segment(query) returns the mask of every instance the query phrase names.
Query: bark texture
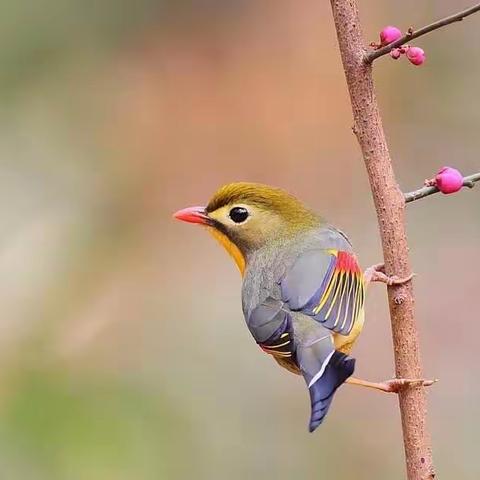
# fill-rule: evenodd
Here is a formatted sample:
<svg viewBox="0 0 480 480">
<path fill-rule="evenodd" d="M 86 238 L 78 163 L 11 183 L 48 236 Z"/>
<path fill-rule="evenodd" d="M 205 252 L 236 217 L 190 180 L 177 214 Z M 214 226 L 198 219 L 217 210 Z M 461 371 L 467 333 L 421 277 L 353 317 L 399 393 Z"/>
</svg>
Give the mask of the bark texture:
<svg viewBox="0 0 480 480">
<path fill-rule="evenodd" d="M 367 171 L 377 214 L 387 275 L 396 275 L 401 278 L 410 275 L 409 253 L 405 225 L 405 198 L 396 181 L 374 89 L 371 64 L 364 61 L 366 55 L 356 0 L 330 0 L 353 112 L 354 124 L 353 129 L 361 148 Z M 426 396 L 425 388 L 421 386 L 404 388 L 399 393 L 399 403 L 401 414 L 407 474 L 409 480 L 429 480 L 435 477 L 432 459 L 430 434 L 427 427 Z M 414 300 L 412 282 L 401 285 L 388 287 L 388 294 L 394 349 L 396 377 L 401 378 L 423 378 L 419 346 L 418 332 L 414 316 Z"/>
</svg>

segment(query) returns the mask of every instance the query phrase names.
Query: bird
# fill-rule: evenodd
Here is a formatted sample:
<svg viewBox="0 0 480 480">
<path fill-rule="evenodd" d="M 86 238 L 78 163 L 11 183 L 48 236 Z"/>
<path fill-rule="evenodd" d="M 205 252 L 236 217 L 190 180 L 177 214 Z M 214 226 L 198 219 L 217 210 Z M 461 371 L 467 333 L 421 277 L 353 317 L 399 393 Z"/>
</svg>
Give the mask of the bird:
<svg viewBox="0 0 480 480">
<path fill-rule="evenodd" d="M 204 207 L 188 207 L 174 213 L 174 218 L 185 222 L 204 226 L 232 257 L 242 275 L 242 308 L 247 326 L 257 345 L 281 366 L 290 372 L 303 376 L 310 396 L 310 416 L 308 428 L 311 433 L 324 421 L 336 391 L 345 382 L 391 392 L 412 380 L 395 379 L 385 383 L 376 383 L 354 378 L 355 360 L 351 355 L 351 351 L 364 326 L 366 286 L 374 280 L 391 285 L 410 281 L 411 276 L 404 279 L 387 276 L 381 263 L 362 271 L 350 241 L 346 235 L 285 190 L 262 184 L 246 182 L 235 182 L 222 186 Z"/>
</svg>

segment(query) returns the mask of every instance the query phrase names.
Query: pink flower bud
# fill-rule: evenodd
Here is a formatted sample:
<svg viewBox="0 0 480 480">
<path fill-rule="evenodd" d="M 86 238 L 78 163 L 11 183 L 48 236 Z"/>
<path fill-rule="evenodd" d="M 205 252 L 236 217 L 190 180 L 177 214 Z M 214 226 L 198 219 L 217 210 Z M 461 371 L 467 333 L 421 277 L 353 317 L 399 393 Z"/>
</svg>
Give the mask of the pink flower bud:
<svg viewBox="0 0 480 480">
<path fill-rule="evenodd" d="M 418 47 L 409 47 L 406 53 L 408 60 L 413 64 L 417 66 L 421 65 L 425 62 L 426 56 L 424 50 Z"/>
<path fill-rule="evenodd" d="M 463 184 L 463 175 L 459 171 L 454 168 L 448 167 L 443 167 L 437 174 L 435 178 L 435 183 L 437 187 L 442 193 L 447 194 L 453 193 L 458 191 L 462 188 Z"/>
<path fill-rule="evenodd" d="M 401 49 L 397 48 L 395 48 L 390 51 L 390 56 L 394 59 L 396 60 L 399 59 L 402 53 Z"/>
<path fill-rule="evenodd" d="M 381 45 L 386 45 L 391 43 L 397 40 L 402 37 L 402 33 L 397 27 L 391 26 L 385 26 L 380 33 L 380 37 Z"/>
</svg>

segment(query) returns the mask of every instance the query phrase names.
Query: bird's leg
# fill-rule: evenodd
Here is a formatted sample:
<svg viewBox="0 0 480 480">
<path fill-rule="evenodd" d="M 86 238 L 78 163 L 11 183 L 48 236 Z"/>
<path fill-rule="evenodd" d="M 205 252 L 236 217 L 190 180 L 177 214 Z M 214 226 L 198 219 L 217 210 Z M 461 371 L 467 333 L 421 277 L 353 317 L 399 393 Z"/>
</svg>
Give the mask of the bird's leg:
<svg viewBox="0 0 480 480">
<path fill-rule="evenodd" d="M 385 266 L 383 263 L 379 263 L 367 268 L 364 272 L 365 285 L 367 286 L 371 282 L 381 282 L 387 284 L 388 286 L 395 285 L 400 285 L 405 283 L 411 280 L 415 276 L 414 272 L 405 278 L 400 278 L 396 276 L 389 276 L 385 274 Z"/>
<path fill-rule="evenodd" d="M 389 393 L 397 393 L 403 388 L 414 386 L 430 386 L 437 382 L 437 379 L 433 380 L 415 379 L 400 379 L 396 378 L 384 381 L 385 382 L 371 382 L 360 379 L 353 377 L 349 377 L 345 382 L 354 385 L 362 386 L 378 390 Z"/>
</svg>

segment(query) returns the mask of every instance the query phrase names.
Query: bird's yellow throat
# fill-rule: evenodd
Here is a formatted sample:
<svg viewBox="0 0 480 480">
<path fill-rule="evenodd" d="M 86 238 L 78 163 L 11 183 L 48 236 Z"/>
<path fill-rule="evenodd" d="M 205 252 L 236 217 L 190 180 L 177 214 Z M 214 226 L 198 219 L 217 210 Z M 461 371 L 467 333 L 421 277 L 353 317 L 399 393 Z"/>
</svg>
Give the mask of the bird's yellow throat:
<svg viewBox="0 0 480 480">
<path fill-rule="evenodd" d="M 209 231 L 212 235 L 225 249 L 234 260 L 236 264 L 239 269 L 242 276 L 243 276 L 245 269 L 245 258 L 237 246 L 224 234 L 218 230 L 212 227 L 208 227 Z"/>
</svg>

